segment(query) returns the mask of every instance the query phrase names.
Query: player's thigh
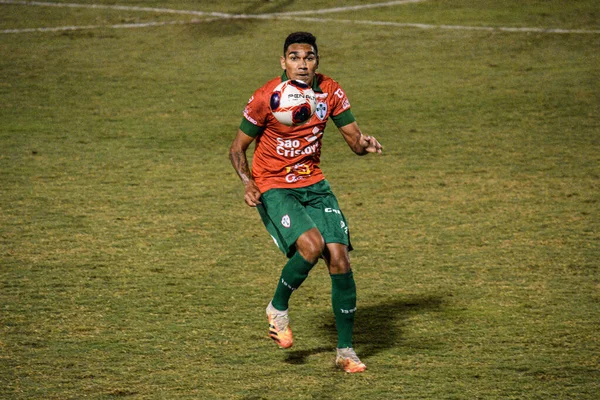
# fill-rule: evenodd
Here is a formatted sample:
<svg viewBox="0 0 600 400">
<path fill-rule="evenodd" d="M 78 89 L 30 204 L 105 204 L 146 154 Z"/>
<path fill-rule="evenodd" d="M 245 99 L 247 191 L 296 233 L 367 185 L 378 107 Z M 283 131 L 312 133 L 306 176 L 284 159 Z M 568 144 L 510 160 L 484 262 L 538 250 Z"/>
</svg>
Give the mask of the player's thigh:
<svg viewBox="0 0 600 400">
<path fill-rule="evenodd" d="M 271 189 L 261 196 L 261 205 L 257 207 L 265 226 L 279 247 L 286 255 L 290 256 L 295 250 L 295 241 L 305 232 L 317 226 L 305 208 L 291 191 L 284 189 Z"/>
<path fill-rule="evenodd" d="M 307 211 L 321 233 L 326 243 L 339 243 L 347 246 L 351 248 L 348 223 L 340 207 L 336 197 L 329 189 L 314 194 L 314 199 L 312 199 L 307 207 Z"/>
</svg>

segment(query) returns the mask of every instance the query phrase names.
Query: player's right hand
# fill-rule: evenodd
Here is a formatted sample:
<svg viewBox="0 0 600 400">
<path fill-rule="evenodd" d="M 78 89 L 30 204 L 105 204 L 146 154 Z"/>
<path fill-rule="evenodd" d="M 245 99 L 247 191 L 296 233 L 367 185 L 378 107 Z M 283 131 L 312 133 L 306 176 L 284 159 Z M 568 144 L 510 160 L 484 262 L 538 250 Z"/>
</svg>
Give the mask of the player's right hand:
<svg viewBox="0 0 600 400">
<path fill-rule="evenodd" d="M 259 204 L 261 204 L 260 199 L 261 193 L 256 185 L 254 181 L 250 181 L 245 186 L 245 194 L 244 198 L 247 205 L 251 207 L 255 207 Z"/>
</svg>

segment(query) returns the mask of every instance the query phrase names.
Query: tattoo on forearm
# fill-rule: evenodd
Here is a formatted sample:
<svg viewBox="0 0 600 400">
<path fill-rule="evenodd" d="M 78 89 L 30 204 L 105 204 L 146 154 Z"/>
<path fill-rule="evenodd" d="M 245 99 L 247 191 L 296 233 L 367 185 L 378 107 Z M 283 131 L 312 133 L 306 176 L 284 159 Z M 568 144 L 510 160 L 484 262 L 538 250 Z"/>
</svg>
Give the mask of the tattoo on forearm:
<svg viewBox="0 0 600 400">
<path fill-rule="evenodd" d="M 243 152 L 230 152 L 230 159 L 233 166 L 243 183 L 246 184 L 250 182 L 250 177 L 251 175 L 246 156 Z"/>
</svg>

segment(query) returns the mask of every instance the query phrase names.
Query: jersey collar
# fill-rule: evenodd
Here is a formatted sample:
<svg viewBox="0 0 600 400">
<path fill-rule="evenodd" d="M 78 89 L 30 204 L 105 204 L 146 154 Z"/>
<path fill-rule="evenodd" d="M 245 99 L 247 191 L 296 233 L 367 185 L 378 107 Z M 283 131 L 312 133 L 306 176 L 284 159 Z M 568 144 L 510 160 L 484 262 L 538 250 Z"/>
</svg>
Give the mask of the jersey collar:
<svg viewBox="0 0 600 400">
<path fill-rule="evenodd" d="M 315 74 L 315 76 L 313 80 L 312 87 L 313 91 L 316 92 L 322 93 L 323 92 L 319 85 L 317 77 L 318 77 L 318 74 Z M 290 79 L 287 75 L 285 70 L 284 70 L 281 77 L 281 82 L 286 81 Z"/>
</svg>

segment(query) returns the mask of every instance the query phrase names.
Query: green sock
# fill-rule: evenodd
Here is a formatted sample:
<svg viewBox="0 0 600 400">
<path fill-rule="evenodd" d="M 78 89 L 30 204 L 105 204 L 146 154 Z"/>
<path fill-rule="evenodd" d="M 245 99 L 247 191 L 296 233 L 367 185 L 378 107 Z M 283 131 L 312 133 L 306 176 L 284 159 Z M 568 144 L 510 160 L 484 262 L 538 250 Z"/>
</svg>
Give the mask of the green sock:
<svg viewBox="0 0 600 400">
<path fill-rule="evenodd" d="M 296 252 L 288 261 L 283 269 L 271 304 L 278 310 L 283 311 L 288 309 L 288 302 L 293 292 L 300 287 L 300 286 L 307 277 L 310 271 L 315 264 L 306 261 L 299 252 Z"/>
<path fill-rule="evenodd" d="M 354 318 L 356 310 L 356 286 L 353 277 L 352 270 L 346 273 L 330 275 L 332 282 L 332 304 L 335 317 L 336 325 L 338 336 L 338 348 L 352 347 L 352 339 L 354 322 Z"/>
</svg>

